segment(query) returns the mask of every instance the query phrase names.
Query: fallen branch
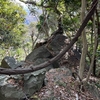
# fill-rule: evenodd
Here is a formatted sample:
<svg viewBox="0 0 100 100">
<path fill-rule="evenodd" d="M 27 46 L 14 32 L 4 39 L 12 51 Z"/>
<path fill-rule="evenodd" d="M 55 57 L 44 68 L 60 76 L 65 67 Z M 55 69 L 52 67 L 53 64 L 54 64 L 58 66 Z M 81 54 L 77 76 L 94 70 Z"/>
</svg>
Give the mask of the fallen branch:
<svg viewBox="0 0 100 100">
<path fill-rule="evenodd" d="M 78 39 L 81 34 L 81 33 L 87 24 L 91 17 L 93 15 L 97 5 L 98 1 L 99 0 L 94 0 L 92 4 L 92 6 L 89 12 L 83 21 L 82 25 L 80 27 L 75 36 L 72 40 L 69 45 L 64 48 L 58 55 L 48 61 L 45 62 L 39 65 L 34 66 L 30 66 L 30 68 L 20 69 L 10 69 L 0 68 L 0 74 L 12 75 L 19 74 L 23 74 L 28 73 L 39 70 L 48 66 L 61 58 L 73 45 Z"/>
</svg>

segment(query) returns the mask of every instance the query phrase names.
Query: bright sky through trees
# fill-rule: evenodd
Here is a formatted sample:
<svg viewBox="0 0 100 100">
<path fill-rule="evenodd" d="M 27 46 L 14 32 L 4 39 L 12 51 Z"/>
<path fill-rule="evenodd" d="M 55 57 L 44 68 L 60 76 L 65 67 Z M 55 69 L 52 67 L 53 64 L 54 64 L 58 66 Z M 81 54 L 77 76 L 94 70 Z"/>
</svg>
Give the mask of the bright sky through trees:
<svg viewBox="0 0 100 100">
<path fill-rule="evenodd" d="M 17 3 L 21 4 L 21 5 L 27 13 L 25 23 L 28 24 L 29 24 L 34 21 L 37 21 L 37 18 L 35 16 L 31 15 L 27 5 L 22 2 L 19 0 L 11 0 Z M 36 10 L 38 11 L 36 12 L 41 13 L 41 10 L 39 9 Z M 41 0 L 34 0 L 38 2 Z"/>
<path fill-rule="evenodd" d="M 27 13 L 25 22 L 26 24 L 30 24 L 31 22 L 36 21 L 36 18 L 30 14 L 30 12 L 27 5 L 22 2 L 19 0 L 10 0 L 15 2 L 19 4 L 20 4 Z"/>
</svg>

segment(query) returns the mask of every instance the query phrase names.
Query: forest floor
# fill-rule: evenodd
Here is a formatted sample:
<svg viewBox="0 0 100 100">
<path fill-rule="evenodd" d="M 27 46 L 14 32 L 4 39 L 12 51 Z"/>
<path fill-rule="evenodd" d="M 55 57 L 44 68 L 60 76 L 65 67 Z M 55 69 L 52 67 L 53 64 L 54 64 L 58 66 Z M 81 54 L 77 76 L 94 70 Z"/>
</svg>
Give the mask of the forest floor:
<svg viewBox="0 0 100 100">
<path fill-rule="evenodd" d="M 90 84 L 86 84 L 84 85 L 81 83 L 80 85 L 78 80 L 77 82 L 77 79 L 70 74 L 70 70 L 67 68 L 59 68 L 57 69 L 52 69 L 46 73 L 46 80 L 47 80 L 46 84 L 43 88 L 42 87 L 40 91 L 35 93 L 31 98 L 30 100 L 100 100 L 100 88 L 98 89 L 96 85 L 96 83 L 97 85 L 99 81 L 100 83 L 100 79 L 98 79 L 94 77 L 91 76 L 91 78 L 88 83 Z M 85 75 L 86 77 L 86 72 Z"/>
<path fill-rule="evenodd" d="M 34 94 L 31 96 L 29 100 L 100 100 L 100 78 L 95 77 L 91 76 L 88 82 L 84 84 L 79 78 L 78 74 L 79 68 L 79 63 L 80 57 L 79 52 L 76 52 L 76 50 L 74 55 L 74 52 L 72 53 L 71 54 L 68 58 L 69 59 L 66 59 L 66 55 L 62 57 L 59 63 L 60 67 L 58 68 L 52 69 L 46 72 L 45 77 L 44 85 L 43 86 L 40 91 L 38 91 Z M 84 78 L 86 78 L 88 70 L 89 70 L 89 67 L 86 66 L 86 68 L 84 72 Z M 73 73 L 74 71 L 74 75 Z"/>
</svg>

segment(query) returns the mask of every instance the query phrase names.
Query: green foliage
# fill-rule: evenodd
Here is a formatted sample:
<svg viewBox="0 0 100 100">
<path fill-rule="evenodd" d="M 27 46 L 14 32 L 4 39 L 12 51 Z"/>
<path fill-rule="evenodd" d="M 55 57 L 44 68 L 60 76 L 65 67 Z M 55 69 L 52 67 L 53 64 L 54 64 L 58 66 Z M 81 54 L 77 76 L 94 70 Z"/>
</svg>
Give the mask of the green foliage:
<svg viewBox="0 0 100 100">
<path fill-rule="evenodd" d="M 78 13 L 76 14 L 74 14 L 74 12 L 69 13 L 69 11 L 67 14 L 66 10 L 65 1 L 63 0 L 41 0 L 41 6 L 44 6 L 45 10 L 44 8 L 43 11 L 44 13 L 40 15 L 39 20 L 39 21 L 36 26 L 36 28 L 37 28 L 39 32 L 47 34 L 47 32 L 48 34 L 50 30 L 51 32 L 51 33 L 57 29 L 58 24 L 58 20 L 60 16 L 61 15 L 62 15 L 62 19 L 64 28 L 65 31 L 69 31 L 73 30 L 73 32 L 76 27 L 74 28 L 73 28 L 74 26 L 73 24 L 73 23 L 77 24 L 75 23 L 78 22 L 78 18 L 77 17 Z M 73 26 L 73 27 L 69 27 L 72 25 L 73 25 Z M 71 20 L 70 18 L 71 15 Z"/>
<path fill-rule="evenodd" d="M 44 15 L 40 15 L 39 18 L 39 23 L 35 26 L 37 27 L 39 32 L 43 30 L 44 29 L 41 29 L 46 27 L 47 29 L 46 25 L 47 27 L 46 23 L 47 24 L 45 20 L 46 20 Z"/>
<path fill-rule="evenodd" d="M 47 29 L 46 25 L 47 26 L 48 23 L 49 29 L 53 30 L 51 29 L 53 29 L 52 26 L 55 28 L 56 31 L 57 23 L 57 21 L 61 15 L 62 17 L 63 27 L 66 33 L 67 32 L 75 32 L 79 27 L 80 22 L 80 18 L 78 17 L 80 17 L 80 13 L 79 10 L 80 12 L 81 2 L 78 0 L 42 0 L 42 6 L 44 6 L 45 10 L 47 13 L 49 17 L 47 18 L 48 22 L 47 24 L 45 22 L 45 26 Z M 44 15 L 41 15 L 39 19 L 40 19 L 40 21 L 37 25 L 37 28 L 40 29 L 41 29 L 41 26 L 43 26 L 44 28 L 43 24 L 45 20 L 45 19 Z M 53 26 L 54 21 L 56 24 L 56 26 Z M 55 17 L 52 17 L 52 15 L 55 15 Z M 50 22 L 52 22 L 52 25 L 51 24 Z M 51 18 L 52 20 L 50 20 Z M 53 20 L 53 22 L 51 21 Z"/>
<path fill-rule="evenodd" d="M 0 45 L 2 45 L 6 47 L 7 48 L 9 48 L 11 46 L 15 46 L 15 47 L 19 45 L 20 43 L 21 37 L 24 32 L 25 32 L 24 25 L 24 21 L 26 13 L 20 5 L 16 4 L 15 3 L 10 1 L 11 0 L 0 0 Z"/>
<path fill-rule="evenodd" d="M 66 9 L 68 10 L 75 11 L 76 10 L 77 11 L 81 6 L 81 1 L 77 0 L 64 0 Z"/>
</svg>

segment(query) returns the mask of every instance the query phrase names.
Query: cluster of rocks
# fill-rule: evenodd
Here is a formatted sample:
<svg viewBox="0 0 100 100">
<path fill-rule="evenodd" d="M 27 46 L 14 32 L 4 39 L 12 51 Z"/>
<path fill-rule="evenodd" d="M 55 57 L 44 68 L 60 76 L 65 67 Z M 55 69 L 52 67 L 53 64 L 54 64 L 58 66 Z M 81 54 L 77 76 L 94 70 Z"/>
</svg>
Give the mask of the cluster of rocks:
<svg viewBox="0 0 100 100">
<path fill-rule="evenodd" d="M 67 75 L 68 74 L 68 77 L 72 76 L 71 75 L 71 73 L 72 72 L 68 69 L 68 65 L 69 66 L 76 66 L 80 63 L 79 62 L 81 56 L 80 52 L 76 49 L 71 48 L 66 54 L 64 57 L 64 60 L 63 58 L 58 61 L 57 61 L 43 69 L 29 73 L 22 75 L 9 75 L 11 76 L 5 75 L 0 75 L 0 100 L 28 100 L 28 97 L 31 97 L 33 94 L 41 89 L 42 86 L 43 88 L 44 83 L 47 84 L 48 80 L 46 80 L 45 73 L 49 71 L 48 70 L 52 69 L 53 70 L 54 68 L 58 68 L 60 69 L 56 70 L 58 74 L 59 72 L 59 70 L 63 71 L 62 70 L 70 71 L 65 74 Z M 56 55 L 63 49 L 65 45 L 68 45 L 68 40 L 66 36 L 59 34 L 57 35 L 48 42 L 44 43 L 38 47 L 34 47 L 36 48 L 25 58 L 25 61 L 20 62 L 16 61 L 13 57 L 6 57 L 2 60 L 1 65 L 0 67 L 7 68 L 15 69 L 19 68 L 20 65 L 22 69 L 30 66 L 32 63 L 32 66 L 38 65 L 46 61 L 47 61 L 52 58 Z M 59 68 L 60 65 L 61 67 L 62 63 L 63 60 L 63 66 L 67 67 L 67 69 L 65 68 Z M 59 76 L 58 75 L 54 77 L 57 77 L 59 79 L 57 76 Z M 69 73 L 70 73 L 70 75 L 69 75 L 68 73 Z M 67 61 L 64 61 L 65 60 Z M 66 63 L 68 64 L 65 64 Z"/>
<path fill-rule="evenodd" d="M 0 75 L 0 96 L 1 100 L 19 100 L 23 98 L 27 98 L 25 97 L 30 96 L 35 92 L 40 90 L 40 89 L 43 85 L 43 84 L 45 77 L 45 72 L 52 68 L 56 68 L 59 67 L 59 63 L 57 62 L 55 62 L 49 66 L 47 66 L 47 67 L 40 70 L 23 75 L 10 75 L 12 76 L 4 75 Z M 56 34 L 55 38 L 54 38 L 49 42 L 51 43 L 45 44 L 33 50 L 26 58 L 24 62 L 18 62 L 12 57 L 6 57 L 2 60 L 1 64 L 1 68 L 2 67 L 14 69 L 21 65 L 21 66 L 28 67 L 29 67 L 30 64 L 35 65 L 37 65 L 49 60 L 50 59 L 60 52 L 61 48 L 62 50 L 63 48 L 66 44 L 65 39 L 66 41 L 67 37 L 63 35 L 59 35 L 61 34 L 57 35 Z"/>
</svg>

